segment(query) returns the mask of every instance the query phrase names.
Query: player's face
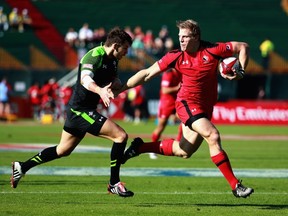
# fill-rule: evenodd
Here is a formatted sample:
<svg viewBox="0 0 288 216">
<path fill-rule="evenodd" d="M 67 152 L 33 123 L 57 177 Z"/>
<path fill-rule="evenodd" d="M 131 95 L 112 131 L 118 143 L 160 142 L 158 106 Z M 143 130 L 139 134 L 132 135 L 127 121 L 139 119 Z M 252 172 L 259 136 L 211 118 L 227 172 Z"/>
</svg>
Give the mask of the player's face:
<svg viewBox="0 0 288 216">
<path fill-rule="evenodd" d="M 115 48 L 114 55 L 118 60 L 122 59 L 122 57 L 126 55 L 128 52 L 128 50 L 130 46 L 128 42 L 127 42 L 121 46 L 119 46 L 116 50 Z"/>
<path fill-rule="evenodd" d="M 187 52 L 191 51 L 191 53 L 194 49 L 195 44 L 196 40 L 195 39 L 192 35 L 191 31 L 188 29 L 180 28 L 179 31 L 178 37 L 179 36 L 180 47 L 182 51 L 189 51 Z"/>
</svg>

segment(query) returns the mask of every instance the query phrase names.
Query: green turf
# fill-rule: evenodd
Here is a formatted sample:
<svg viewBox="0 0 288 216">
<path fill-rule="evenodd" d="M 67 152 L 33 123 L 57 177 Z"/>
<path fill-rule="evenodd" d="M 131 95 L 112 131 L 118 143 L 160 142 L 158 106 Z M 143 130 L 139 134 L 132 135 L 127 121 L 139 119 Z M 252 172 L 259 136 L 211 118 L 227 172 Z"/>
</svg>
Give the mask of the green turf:
<svg viewBox="0 0 288 216">
<path fill-rule="evenodd" d="M 287 179 L 276 179 L 250 178 L 245 181 L 255 188 L 255 194 L 247 199 L 238 199 L 232 196 L 226 184 L 222 178 L 160 177 L 123 177 L 130 189 L 133 189 L 136 193 L 133 198 L 121 198 L 117 196 L 107 194 L 106 189 L 107 177 L 90 177 L 28 176 L 15 191 L 9 188 L 6 174 L 5 180 L 1 180 L 1 203 L 0 214 L 5 215 L 116 215 L 195 215 L 262 215 L 284 215 L 288 213 L 287 200 Z"/>
<path fill-rule="evenodd" d="M 135 196 L 131 198 L 119 198 L 121 197 L 106 194 L 106 186 L 109 176 L 46 176 L 28 175 L 22 180 L 17 189 L 11 189 L 9 183 L 9 176 L 5 174 L 0 174 L 0 215 L 76 215 L 177 215 L 219 215 L 223 216 L 246 215 L 288 215 L 288 195 L 287 178 L 243 178 L 243 183 L 255 188 L 255 193 L 247 199 L 238 199 L 233 196 L 227 183 L 224 178 L 216 177 L 140 177 L 122 176 L 121 180 L 126 182 L 128 188 L 135 192 Z M 283 140 L 257 139 L 243 139 L 249 135 L 259 135 L 288 136 L 288 127 L 246 126 L 218 126 L 222 136 L 242 134 L 238 139 L 222 139 L 224 149 L 228 152 L 233 168 L 244 168 L 271 169 L 288 169 L 288 143 L 287 138 Z M 0 123 L 0 143 L 42 143 L 55 144 L 59 141 L 62 125 L 57 123 L 50 125 L 43 125 L 33 122 L 21 122 L 10 124 Z M 142 155 L 127 162 L 122 168 L 129 167 L 204 168 L 216 168 L 209 156 L 207 144 L 203 143 L 198 152 L 186 161 L 180 158 L 160 156 L 157 160 L 150 160 L 147 155 Z M 41 165 L 44 166 L 109 167 L 109 153 L 78 153 L 74 152 L 72 156 Z M 117 122 L 126 129 L 131 138 L 139 135 L 143 136 L 148 140 L 155 124 L 150 122 L 136 126 L 130 123 Z M 9 166 L 12 160 L 25 160 L 37 153 L 36 149 L 35 152 L 0 151 L 0 166 Z M 105 140 L 87 136 L 81 144 L 111 147 L 111 142 Z M 177 126 L 169 126 L 165 132 L 165 137 L 177 133 Z"/>
</svg>

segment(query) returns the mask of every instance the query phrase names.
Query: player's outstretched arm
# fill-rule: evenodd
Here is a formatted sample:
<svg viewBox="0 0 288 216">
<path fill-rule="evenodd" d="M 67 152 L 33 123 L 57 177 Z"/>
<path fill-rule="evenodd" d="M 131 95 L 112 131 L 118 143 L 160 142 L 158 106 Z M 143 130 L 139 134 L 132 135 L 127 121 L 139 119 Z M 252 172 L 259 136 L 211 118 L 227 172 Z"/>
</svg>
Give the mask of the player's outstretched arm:
<svg viewBox="0 0 288 216">
<path fill-rule="evenodd" d="M 114 95 L 117 95 L 121 93 L 122 92 L 134 87 L 142 84 L 149 81 L 151 79 L 160 73 L 161 73 L 161 71 L 157 62 L 156 62 L 151 66 L 149 68 L 143 69 L 139 71 L 127 80 L 127 82 L 123 84 L 122 88 L 118 90 L 113 90 Z"/>
</svg>

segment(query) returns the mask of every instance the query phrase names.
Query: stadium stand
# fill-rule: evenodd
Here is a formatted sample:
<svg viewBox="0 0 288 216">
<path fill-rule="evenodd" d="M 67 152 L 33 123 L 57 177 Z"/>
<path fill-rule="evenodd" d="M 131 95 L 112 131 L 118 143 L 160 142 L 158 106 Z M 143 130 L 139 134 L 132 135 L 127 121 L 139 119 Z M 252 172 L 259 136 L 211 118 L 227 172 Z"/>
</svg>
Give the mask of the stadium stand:
<svg viewBox="0 0 288 216">
<path fill-rule="evenodd" d="M 33 20 L 34 32 L 39 41 L 44 44 L 46 49 L 45 53 L 51 53 L 58 63 L 64 65 L 68 58 L 64 58 L 67 51 L 64 40 L 64 36 L 67 30 L 72 26 L 78 30 L 85 21 L 93 28 L 104 26 L 107 30 L 117 25 L 123 27 L 127 25 L 133 26 L 140 25 L 144 29 L 152 29 L 155 35 L 157 34 L 162 25 L 167 25 L 171 36 L 177 42 L 177 30 L 175 27 L 175 20 L 180 19 L 192 18 L 200 22 L 203 33 L 203 39 L 218 41 L 219 40 L 243 40 L 248 42 L 251 47 L 251 56 L 252 60 L 249 66 L 249 71 L 257 73 L 262 71 L 258 45 L 268 35 L 275 42 L 276 52 L 273 58 L 275 72 L 284 72 L 288 71 L 287 64 L 287 49 L 286 37 L 283 37 L 287 32 L 286 28 L 288 20 L 287 16 L 282 10 L 279 4 L 272 0 L 265 1 L 257 0 L 253 0 L 248 2 L 221 0 L 217 1 L 209 0 L 204 4 L 197 1 L 187 5 L 184 0 L 164 2 L 155 0 L 151 0 L 139 1 L 136 5 L 133 0 L 128 0 L 120 2 L 115 0 L 109 1 L 100 0 L 96 3 L 93 1 L 40 1 L 18 0 L 6 0 L 9 7 L 27 8 Z M 35 38 L 30 35 L 32 43 Z M 108 10 L 113 16 L 107 15 Z M 12 36 L 10 41 L 14 41 Z"/>
</svg>

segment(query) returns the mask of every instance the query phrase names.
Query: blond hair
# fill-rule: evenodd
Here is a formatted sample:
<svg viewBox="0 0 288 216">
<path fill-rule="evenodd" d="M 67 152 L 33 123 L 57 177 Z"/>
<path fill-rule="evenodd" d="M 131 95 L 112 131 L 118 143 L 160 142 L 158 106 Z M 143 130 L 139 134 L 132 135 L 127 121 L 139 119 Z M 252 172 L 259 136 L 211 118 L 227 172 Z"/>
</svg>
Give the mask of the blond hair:
<svg viewBox="0 0 288 216">
<path fill-rule="evenodd" d="M 187 19 L 189 20 L 182 21 L 178 21 L 176 22 L 176 26 L 180 29 L 187 29 L 191 30 L 191 33 L 194 38 L 197 36 L 199 36 L 199 40 L 201 37 L 201 31 L 198 23 L 195 21 L 191 19 Z"/>
</svg>

